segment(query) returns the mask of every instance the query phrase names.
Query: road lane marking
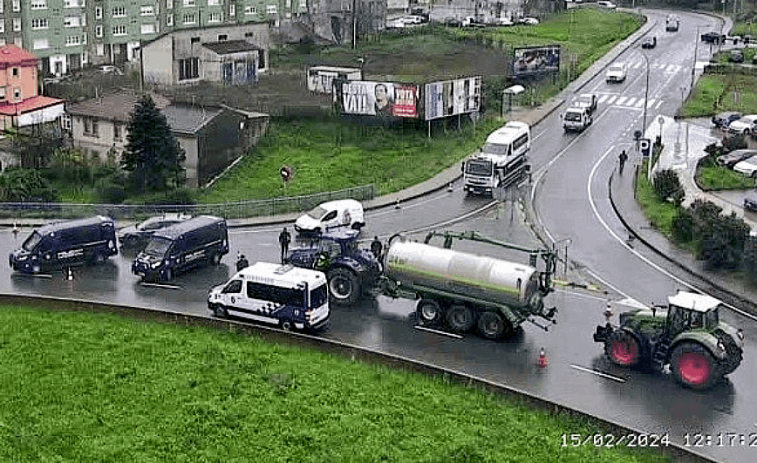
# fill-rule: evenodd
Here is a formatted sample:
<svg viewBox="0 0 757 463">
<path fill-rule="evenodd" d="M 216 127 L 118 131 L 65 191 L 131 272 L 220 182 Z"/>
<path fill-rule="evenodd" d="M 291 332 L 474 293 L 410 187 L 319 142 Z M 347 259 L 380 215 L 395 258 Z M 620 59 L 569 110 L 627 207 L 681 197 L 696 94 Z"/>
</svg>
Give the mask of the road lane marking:
<svg viewBox="0 0 757 463">
<path fill-rule="evenodd" d="M 593 374 L 602 377 L 616 381 L 621 383 L 625 383 L 626 379 L 614 376 L 607 374 L 591 369 L 590 369 L 573 364 L 569 365 L 575 369 Z"/>
<path fill-rule="evenodd" d="M 50 279 L 54 276 L 51 274 L 45 274 L 41 273 L 35 274 L 15 273 L 11 274 L 14 276 L 24 277 L 39 278 L 43 278 Z"/>
<path fill-rule="evenodd" d="M 463 336 L 453 333 L 446 332 L 438 330 L 436 330 L 424 327 L 419 325 L 415 325 L 414 327 L 415 329 L 429 332 L 454 338 L 458 339 L 462 339 L 464 337 Z"/>
<path fill-rule="evenodd" d="M 615 104 L 619 106 L 624 104 L 624 102 L 629 98 L 627 97 L 623 96 L 619 98 L 618 99 Z"/>
<path fill-rule="evenodd" d="M 164 284 L 156 283 L 144 282 L 140 282 L 141 286 L 152 287 L 171 289 L 182 289 L 182 287 L 177 285 Z"/>
</svg>

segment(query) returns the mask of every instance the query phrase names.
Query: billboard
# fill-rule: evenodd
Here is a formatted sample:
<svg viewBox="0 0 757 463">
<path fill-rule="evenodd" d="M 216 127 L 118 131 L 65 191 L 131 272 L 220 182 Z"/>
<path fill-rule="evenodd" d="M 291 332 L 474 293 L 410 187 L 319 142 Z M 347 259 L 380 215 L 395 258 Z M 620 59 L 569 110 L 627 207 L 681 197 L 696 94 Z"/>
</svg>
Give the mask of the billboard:
<svg viewBox="0 0 757 463">
<path fill-rule="evenodd" d="M 398 84 L 381 82 L 359 81 L 347 81 L 342 83 L 341 89 L 338 93 L 342 114 L 404 117 L 418 117 L 418 86 L 410 84 Z"/>
<path fill-rule="evenodd" d="M 523 76 L 557 72 L 559 71 L 560 55 L 560 45 L 547 45 L 549 46 L 529 47 L 516 48 L 513 52 L 513 69 L 512 73 L 513 77 L 519 77 Z"/>
<path fill-rule="evenodd" d="M 460 79 L 430 83 L 425 85 L 425 120 L 429 120 L 461 114 L 480 111 L 481 76 L 476 77 L 464 78 Z"/>
</svg>

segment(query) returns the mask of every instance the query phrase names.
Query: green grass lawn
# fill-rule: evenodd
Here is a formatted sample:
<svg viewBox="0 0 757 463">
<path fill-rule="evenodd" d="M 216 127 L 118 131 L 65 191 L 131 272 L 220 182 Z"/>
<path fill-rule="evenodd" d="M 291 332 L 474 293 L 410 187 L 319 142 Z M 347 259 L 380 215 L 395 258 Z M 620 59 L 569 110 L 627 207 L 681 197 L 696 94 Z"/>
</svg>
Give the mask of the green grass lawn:
<svg viewBox="0 0 757 463">
<path fill-rule="evenodd" d="M 672 238 L 672 221 L 677 215 L 678 209 L 673 203 L 660 201 L 656 195 L 652 184 L 648 179 L 646 174 L 647 170 L 647 162 L 643 162 L 640 172 L 637 178 L 636 193 L 636 198 L 643 210 L 645 215 L 649 220 L 651 224 L 669 238 Z"/>
<path fill-rule="evenodd" d="M 345 359 L 302 349 L 268 343 L 253 337 L 208 329 L 144 322 L 107 314 L 58 312 L 6 306 L 0 309 L 0 460 L 18 462 L 314 462 L 389 462 L 636 463 L 671 461 L 643 449 L 579 447 L 562 447 L 562 435 L 601 432 L 582 420 L 530 410 L 505 399 L 424 376 L 351 362 Z"/>
<path fill-rule="evenodd" d="M 710 116 L 720 112 L 729 111 L 738 111 L 748 114 L 757 113 L 757 76 L 753 76 L 737 74 L 708 74 L 701 77 L 698 82 L 693 95 L 686 102 L 683 113 L 685 117 L 693 117 Z"/>
<path fill-rule="evenodd" d="M 702 189 L 711 190 L 746 189 L 755 187 L 755 183 L 754 179 L 745 176 L 728 168 L 719 166 L 709 166 L 701 168 L 698 172 L 697 181 Z"/>
</svg>

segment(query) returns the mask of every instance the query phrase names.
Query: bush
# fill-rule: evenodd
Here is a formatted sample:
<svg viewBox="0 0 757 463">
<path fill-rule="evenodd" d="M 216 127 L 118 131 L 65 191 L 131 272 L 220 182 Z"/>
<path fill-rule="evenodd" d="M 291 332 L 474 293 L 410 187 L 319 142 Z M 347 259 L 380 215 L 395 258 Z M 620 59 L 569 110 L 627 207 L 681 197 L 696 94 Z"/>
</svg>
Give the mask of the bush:
<svg viewBox="0 0 757 463">
<path fill-rule="evenodd" d="M 191 205 L 196 204 L 199 193 L 195 188 L 183 187 L 178 189 L 142 195 L 138 197 L 131 198 L 124 203 L 126 204 L 144 204 L 167 205 Z"/>
<path fill-rule="evenodd" d="M 57 194 L 56 190 L 52 188 L 47 180 L 35 169 L 27 169 L 20 168 L 16 169 L 9 169 L 0 174 L 0 201 L 53 201 L 57 200 Z"/>
<path fill-rule="evenodd" d="M 121 204 L 128 196 L 127 188 L 128 182 L 128 177 L 124 172 L 114 168 L 109 168 L 103 167 L 98 171 L 102 175 L 107 170 L 112 170 L 110 174 L 101 176 L 95 183 L 95 189 L 99 202 L 109 204 Z"/>
<path fill-rule="evenodd" d="M 687 243 L 692 241 L 694 237 L 693 233 L 695 222 L 693 214 L 690 209 L 684 209 L 682 208 L 672 222 L 671 227 L 672 234 L 675 240 L 682 243 Z"/>
<path fill-rule="evenodd" d="M 671 198 L 675 204 L 680 204 L 684 197 L 684 193 L 677 175 L 672 169 L 665 169 L 655 174 L 653 185 L 657 196 L 660 201 L 667 201 Z"/>
</svg>

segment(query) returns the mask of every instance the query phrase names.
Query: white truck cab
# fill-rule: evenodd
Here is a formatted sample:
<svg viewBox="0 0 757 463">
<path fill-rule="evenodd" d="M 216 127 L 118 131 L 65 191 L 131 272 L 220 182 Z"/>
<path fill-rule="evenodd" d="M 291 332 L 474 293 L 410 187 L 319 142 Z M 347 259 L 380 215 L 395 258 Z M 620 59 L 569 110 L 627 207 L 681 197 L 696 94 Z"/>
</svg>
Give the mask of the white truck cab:
<svg viewBox="0 0 757 463">
<path fill-rule="evenodd" d="M 320 233 L 329 229 L 340 227 L 347 227 L 360 230 L 358 229 L 365 225 L 363 208 L 360 202 L 350 199 L 325 202 L 321 204 L 312 210 L 297 219 L 294 226 L 296 231 L 300 233 Z"/>
</svg>

